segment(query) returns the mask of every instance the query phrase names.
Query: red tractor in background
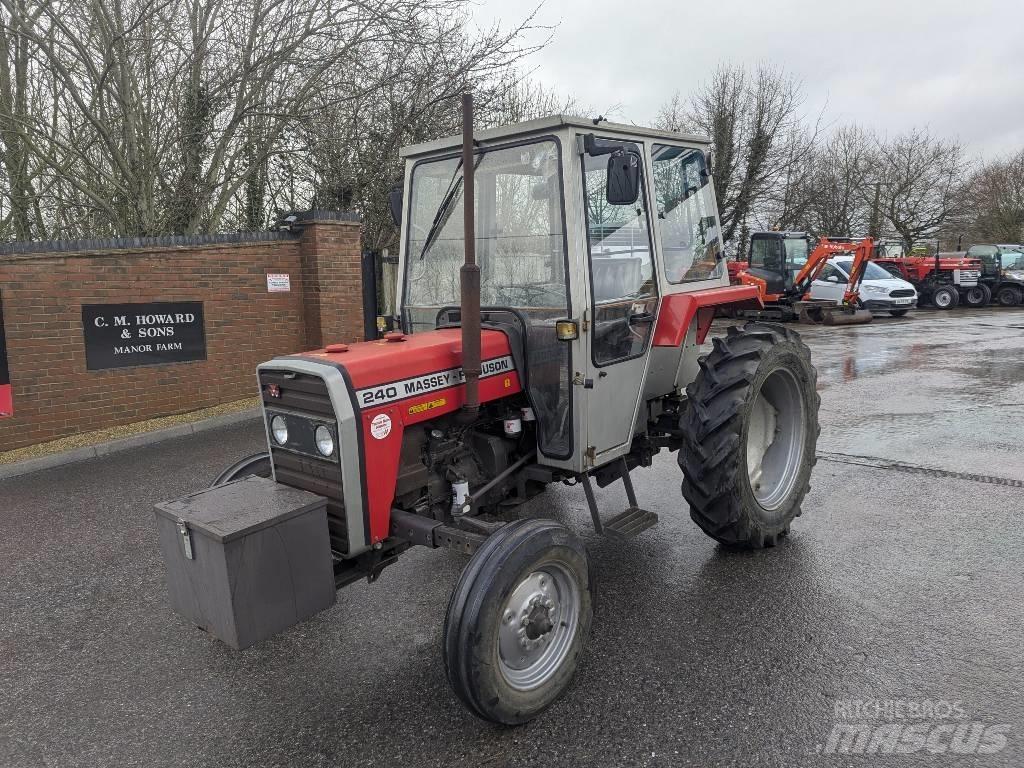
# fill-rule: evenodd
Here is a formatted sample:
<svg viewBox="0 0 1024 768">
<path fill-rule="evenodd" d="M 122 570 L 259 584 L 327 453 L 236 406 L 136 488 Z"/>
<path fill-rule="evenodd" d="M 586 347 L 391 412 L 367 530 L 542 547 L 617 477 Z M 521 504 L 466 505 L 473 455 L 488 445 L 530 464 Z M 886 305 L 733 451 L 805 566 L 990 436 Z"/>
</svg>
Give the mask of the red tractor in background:
<svg viewBox="0 0 1024 768">
<path fill-rule="evenodd" d="M 979 259 L 966 257 L 958 253 L 942 254 L 937 249 L 934 255 L 915 253 L 909 256 L 897 256 L 879 253 L 874 256 L 873 261 L 896 277 L 911 283 L 918 292 L 918 306 L 928 303 L 939 309 L 951 309 L 961 304 L 961 297 L 969 306 L 983 306 L 988 303 L 985 292 L 979 283 L 981 275 L 981 263 Z"/>
<path fill-rule="evenodd" d="M 443 632 L 443 664 L 456 695 L 478 717 L 507 725 L 527 722 L 555 700 L 571 681 L 592 623 L 592 586 L 584 541 L 563 523 L 546 517 L 518 517 L 519 506 L 555 482 L 580 486 L 596 533 L 620 543 L 657 524 L 658 515 L 643 508 L 630 474 L 662 451 L 677 451 L 682 487 L 677 509 L 724 546 L 753 549 L 773 546 L 786 535 L 808 491 L 819 427 L 816 376 L 808 349 L 792 330 L 759 321 L 732 328 L 701 353 L 717 307 L 761 308 L 756 286 L 729 286 L 705 138 L 559 115 L 473 134 L 471 98 L 465 98 L 463 135 L 406 148 L 405 190 L 391 199 L 401 227 L 398 330 L 376 340 L 276 357 L 257 369 L 269 450 L 235 464 L 209 490 L 158 506 L 158 523 L 173 608 L 236 648 L 255 643 L 331 605 L 335 590 L 361 579 L 374 581 L 410 547 L 445 548 L 472 555 L 448 603 Z M 593 489 L 621 481 L 628 506 L 607 516 Z"/>
</svg>

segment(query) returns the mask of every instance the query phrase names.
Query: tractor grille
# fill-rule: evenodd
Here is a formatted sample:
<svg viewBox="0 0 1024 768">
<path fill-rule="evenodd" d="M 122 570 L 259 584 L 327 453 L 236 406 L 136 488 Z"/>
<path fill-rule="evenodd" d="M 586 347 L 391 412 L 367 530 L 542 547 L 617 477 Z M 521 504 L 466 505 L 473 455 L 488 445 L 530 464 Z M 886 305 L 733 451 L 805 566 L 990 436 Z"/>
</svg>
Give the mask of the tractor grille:
<svg viewBox="0 0 1024 768">
<path fill-rule="evenodd" d="M 332 549 L 336 556 L 347 553 L 349 548 L 344 506 L 342 472 L 338 463 L 321 461 L 277 448 L 271 439 L 271 454 L 277 481 L 289 486 L 309 491 L 327 498 L 327 517 Z M 282 408 L 300 414 L 309 414 L 311 418 L 335 416 L 325 382 L 321 378 L 307 374 L 262 369 L 259 374 L 263 407 Z M 271 397 L 268 391 L 270 384 L 279 387 L 279 397 Z M 339 433 L 338 438 L 339 447 L 342 441 Z"/>
<path fill-rule="evenodd" d="M 911 297 L 915 295 L 915 290 L 911 289 L 897 289 L 890 291 L 889 296 L 894 298 L 907 297 Z"/>
</svg>

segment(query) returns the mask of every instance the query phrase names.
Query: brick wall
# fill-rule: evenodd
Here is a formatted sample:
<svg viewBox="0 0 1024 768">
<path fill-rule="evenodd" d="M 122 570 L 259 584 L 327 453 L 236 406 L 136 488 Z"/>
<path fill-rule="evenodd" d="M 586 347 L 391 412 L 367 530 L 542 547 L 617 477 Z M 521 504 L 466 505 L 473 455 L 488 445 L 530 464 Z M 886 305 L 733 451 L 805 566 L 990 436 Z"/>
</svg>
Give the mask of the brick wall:
<svg viewBox="0 0 1024 768">
<path fill-rule="evenodd" d="M 256 237 L 181 238 L 108 244 L 60 244 L 60 250 L 0 253 L 0 292 L 3 303 L 14 415 L 0 419 L 0 452 L 77 433 L 210 406 L 256 394 L 255 366 L 274 355 L 316 348 L 327 342 L 356 340 L 362 333 L 359 222 L 334 214 L 319 212 L 303 217 L 300 234 L 270 233 Z M 93 371 L 86 369 L 81 305 L 152 302 L 203 301 L 207 360 Z M 266 281 L 268 271 L 291 275 L 291 292 L 268 293 Z"/>
<path fill-rule="evenodd" d="M 311 347 L 319 347 L 335 341 L 363 340 L 363 318 L 361 264 L 362 243 L 359 229 L 348 222 L 339 222 L 319 212 L 312 212 L 301 231 L 301 266 L 308 338 Z"/>
</svg>

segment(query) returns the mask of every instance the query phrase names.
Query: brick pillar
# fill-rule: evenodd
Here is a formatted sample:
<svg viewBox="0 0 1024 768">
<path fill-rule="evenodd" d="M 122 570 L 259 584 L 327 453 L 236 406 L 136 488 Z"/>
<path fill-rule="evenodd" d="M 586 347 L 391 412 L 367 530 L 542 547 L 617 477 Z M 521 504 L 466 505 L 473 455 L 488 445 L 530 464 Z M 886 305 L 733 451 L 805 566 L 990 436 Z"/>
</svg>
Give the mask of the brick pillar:
<svg viewBox="0 0 1024 768">
<path fill-rule="evenodd" d="M 362 285 L 361 258 L 362 243 L 360 218 L 354 214 L 315 210 L 301 214 L 296 225 L 300 227 L 300 248 L 302 275 L 303 306 L 307 348 L 319 348 L 331 343 L 359 341 L 363 339 Z"/>
</svg>

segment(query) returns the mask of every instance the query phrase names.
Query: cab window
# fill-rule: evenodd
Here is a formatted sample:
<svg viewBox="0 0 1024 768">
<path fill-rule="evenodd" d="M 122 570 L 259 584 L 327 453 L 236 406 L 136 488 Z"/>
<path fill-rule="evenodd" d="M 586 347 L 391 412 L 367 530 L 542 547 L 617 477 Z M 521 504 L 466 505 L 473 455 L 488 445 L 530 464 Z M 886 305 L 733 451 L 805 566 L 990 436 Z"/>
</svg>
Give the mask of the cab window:
<svg viewBox="0 0 1024 768">
<path fill-rule="evenodd" d="M 1024 253 L 1008 251 L 1001 254 L 1001 265 L 1004 270 L 1020 270 L 1024 269 Z"/>
<path fill-rule="evenodd" d="M 752 240 L 749 262 L 750 266 L 781 274 L 784 255 L 782 239 L 777 237 L 759 237 Z"/>
<path fill-rule="evenodd" d="M 966 255 L 971 257 L 988 256 L 993 256 L 997 254 L 998 248 L 993 245 L 976 245 L 969 248 Z"/>
<path fill-rule="evenodd" d="M 698 149 L 655 144 L 652 148 L 654 201 L 656 208 L 657 230 L 661 243 L 664 262 L 663 268 L 666 280 L 671 283 L 679 283 L 720 278 L 725 268 L 721 255 L 721 249 L 717 217 L 704 152 Z"/>
<path fill-rule="evenodd" d="M 601 365 L 641 355 L 645 349 L 653 327 L 653 312 L 657 302 L 649 224 L 644 203 L 643 178 L 637 202 L 631 204 L 617 205 L 609 203 L 606 196 L 608 156 L 584 154 L 584 198 L 591 277 L 591 289 L 594 312 L 594 333 L 592 343 L 593 363 Z"/>
<path fill-rule="evenodd" d="M 993 245 L 975 245 L 968 249 L 966 256 L 979 259 L 988 272 L 998 268 L 1000 261 L 999 250 L 997 246 Z"/>
</svg>

